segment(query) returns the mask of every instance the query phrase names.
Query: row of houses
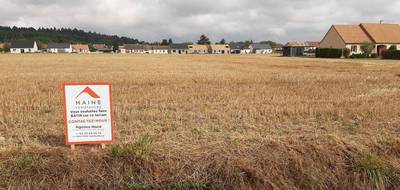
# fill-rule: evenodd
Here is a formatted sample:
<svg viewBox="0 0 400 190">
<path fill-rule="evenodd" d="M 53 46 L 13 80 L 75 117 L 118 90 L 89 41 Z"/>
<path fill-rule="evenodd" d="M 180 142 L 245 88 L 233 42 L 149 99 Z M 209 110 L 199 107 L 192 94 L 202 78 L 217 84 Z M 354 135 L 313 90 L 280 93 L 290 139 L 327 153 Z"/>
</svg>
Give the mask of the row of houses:
<svg viewBox="0 0 400 190">
<path fill-rule="evenodd" d="M 128 44 L 126 44 L 119 46 L 117 52 L 125 54 L 127 53 L 140 54 L 269 54 L 274 52 L 271 46 L 267 44 L 256 44 L 256 43 L 248 45 L 244 43 L 231 43 L 229 44 L 196 45 L 182 44 L 173 44 L 165 46 L 161 45 Z M 90 51 L 88 45 L 80 44 L 58 43 L 48 43 L 44 48 L 47 52 L 52 53 L 89 53 Z M 35 41 L 17 41 L 11 43 L 11 47 L 10 49 L 11 53 L 32 53 L 39 52 L 38 46 Z M 94 44 L 93 47 L 97 52 L 105 53 L 114 51 L 114 49 L 104 44 Z"/>
<path fill-rule="evenodd" d="M 269 54 L 274 52 L 271 46 L 267 44 L 254 44 L 246 45 L 243 43 L 232 43 L 230 44 L 201 45 L 176 44 L 172 44 L 168 46 L 152 45 L 130 44 L 126 44 L 118 48 L 121 53 L 132 53 L 147 54 L 145 53 L 154 54 Z"/>
<path fill-rule="evenodd" d="M 89 47 L 88 45 L 80 44 L 76 44 L 72 45 L 68 43 L 50 43 L 46 45 L 44 46 L 47 46 L 43 49 L 45 49 L 50 53 L 88 53 L 90 52 Z M 35 53 L 40 52 L 37 44 L 36 41 L 16 41 L 11 43 L 10 50 L 11 53 Z"/>
</svg>

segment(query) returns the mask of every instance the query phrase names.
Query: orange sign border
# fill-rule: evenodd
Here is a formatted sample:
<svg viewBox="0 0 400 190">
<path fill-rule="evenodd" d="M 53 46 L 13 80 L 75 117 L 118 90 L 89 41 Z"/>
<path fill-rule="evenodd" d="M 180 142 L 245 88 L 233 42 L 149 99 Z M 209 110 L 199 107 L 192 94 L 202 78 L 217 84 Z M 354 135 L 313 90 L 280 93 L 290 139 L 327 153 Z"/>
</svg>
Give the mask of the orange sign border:
<svg viewBox="0 0 400 190">
<path fill-rule="evenodd" d="M 96 144 L 113 144 L 114 142 L 114 117 L 112 103 L 112 83 L 110 82 L 66 82 L 62 84 L 63 95 L 64 97 L 64 125 L 65 133 L 66 145 L 83 145 L 87 144 L 91 145 Z M 109 97 L 110 105 L 111 123 L 111 127 L 112 137 L 111 141 L 95 141 L 75 142 L 69 142 L 68 135 L 67 113 L 66 102 L 66 92 L 65 87 L 68 86 L 77 86 L 80 85 L 108 85 L 109 87 Z"/>
</svg>

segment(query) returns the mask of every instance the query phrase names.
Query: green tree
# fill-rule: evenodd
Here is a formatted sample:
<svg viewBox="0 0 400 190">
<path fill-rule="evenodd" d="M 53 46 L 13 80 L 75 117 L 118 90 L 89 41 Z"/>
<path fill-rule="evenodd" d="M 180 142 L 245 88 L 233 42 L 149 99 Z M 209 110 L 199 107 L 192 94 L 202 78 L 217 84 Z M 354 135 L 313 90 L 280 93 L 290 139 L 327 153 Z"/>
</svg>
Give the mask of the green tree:
<svg viewBox="0 0 400 190">
<path fill-rule="evenodd" d="M 226 41 L 223 37 L 219 43 L 220 44 L 226 44 Z"/>
<path fill-rule="evenodd" d="M 248 46 L 252 44 L 253 44 L 253 40 L 248 40 L 244 41 L 244 43 L 247 47 Z"/>
<path fill-rule="evenodd" d="M 349 58 L 351 50 L 348 48 L 344 48 L 343 51 L 343 55 L 345 58 Z"/>
<path fill-rule="evenodd" d="M 364 42 L 363 44 L 362 42 L 361 48 L 360 46 L 362 52 L 364 53 L 362 54 L 369 55 L 371 54 L 374 47 L 374 45 L 372 43 L 368 42 Z"/>
<path fill-rule="evenodd" d="M 183 44 L 189 45 L 193 45 L 193 42 L 184 42 Z"/>
<path fill-rule="evenodd" d="M 277 43 L 273 41 L 269 40 L 265 41 L 261 41 L 260 44 L 267 44 L 271 46 L 272 47 L 276 47 L 277 45 Z"/>
<path fill-rule="evenodd" d="M 389 49 L 388 50 L 388 51 L 393 52 L 393 51 L 397 51 L 397 46 L 395 45 L 391 45 Z"/>
<path fill-rule="evenodd" d="M 118 43 L 114 43 L 113 46 L 113 50 L 114 52 L 118 52 L 119 48 L 119 44 Z"/>
<path fill-rule="evenodd" d="M 9 43 L 6 43 L 3 48 L 4 52 L 10 52 L 10 49 L 11 47 Z"/>
<path fill-rule="evenodd" d="M 168 43 L 169 44 L 173 44 L 173 42 L 171 38 L 169 38 Z"/>
<path fill-rule="evenodd" d="M 92 45 L 94 44 L 90 44 L 88 45 L 89 47 L 90 52 L 95 52 L 98 50 Z"/>
<path fill-rule="evenodd" d="M 167 39 L 163 39 L 160 45 L 168 45 L 169 44 Z"/>
<path fill-rule="evenodd" d="M 37 45 L 39 50 L 43 50 L 47 47 L 44 46 L 46 46 L 45 43 L 41 42 L 42 41 L 37 41 Z"/>
<path fill-rule="evenodd" d="M 200 38 L 197 43 L 197 44 L 202 45 L 207 45 L 211 44 L 211 43 L 208 37 L 204 34 L 203 33 L 200 37 Z"/>
</svg>

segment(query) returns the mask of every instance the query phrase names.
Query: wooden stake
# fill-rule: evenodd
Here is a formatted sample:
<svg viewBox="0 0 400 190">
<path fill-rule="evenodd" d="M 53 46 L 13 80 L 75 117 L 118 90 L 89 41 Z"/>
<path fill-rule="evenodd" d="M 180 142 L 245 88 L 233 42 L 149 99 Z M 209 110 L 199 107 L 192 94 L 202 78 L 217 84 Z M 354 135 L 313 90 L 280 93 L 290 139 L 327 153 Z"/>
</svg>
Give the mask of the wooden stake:
<svg viewBox="0 0 400 190">
<path fill-rule="evenodd" d="M 73 143 L 71 146 L 71 151 L 75 151 L 75 145 Z"/>
<path fill-rule="evenodd" d="M 103 142 L 101 145 L 102 150 L 103 149 L 107 148 L 106 147 L 106 146 Z"/>
</svg>

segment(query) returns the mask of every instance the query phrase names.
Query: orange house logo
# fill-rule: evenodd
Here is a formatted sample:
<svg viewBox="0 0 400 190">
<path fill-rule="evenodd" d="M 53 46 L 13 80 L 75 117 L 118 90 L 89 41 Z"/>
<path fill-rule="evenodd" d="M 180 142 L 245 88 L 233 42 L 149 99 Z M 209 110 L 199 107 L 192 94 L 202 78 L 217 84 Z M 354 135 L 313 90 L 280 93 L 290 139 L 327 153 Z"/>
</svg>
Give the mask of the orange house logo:
<svg viewBox="0 0 400 190">
<path fill-rule="evenodd" d="M 91 89 L 92 88 L 86 87 L 83 91 L 79 93 L 76 97 L 77 98 L 83 94 L 87 94 L 93 98 L 98 99 L 101 97 Z"/>
</svg>

